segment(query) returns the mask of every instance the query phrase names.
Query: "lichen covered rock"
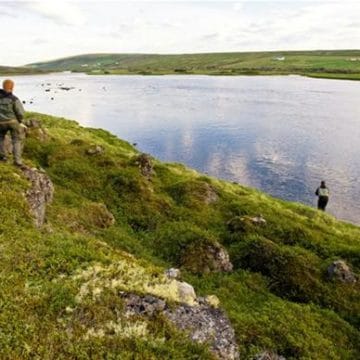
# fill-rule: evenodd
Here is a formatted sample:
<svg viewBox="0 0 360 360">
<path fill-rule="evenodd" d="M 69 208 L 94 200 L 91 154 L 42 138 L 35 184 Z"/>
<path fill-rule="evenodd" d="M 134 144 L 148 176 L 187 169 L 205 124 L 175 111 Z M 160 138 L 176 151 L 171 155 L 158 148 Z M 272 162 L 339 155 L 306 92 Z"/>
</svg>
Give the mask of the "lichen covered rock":
<svg viewBox="0 0 360 360">
<path fill-rule="evenodd" d="M 137 156 L 135 160 L 135 164 L 138 165 L 139 168 L 142 175 L 148 179 L 152 179 L 151 178 L 154 173 L 152 160 L 150 156 L 150 155 L 143 153 L 138 156 Z"/>
<path fill-rule="evenodd" d="M 337 260 L 332 263 L 328 268 L 328 274 L 331 279 L 333 279 L 346 283 L 355 283 L 357 280 L 355 275 L 345 261 L 341 260 Z"/>
<path fill-rule="evenodd" d="M 239 359 L 239 353 L 235 338 L 235 334 L 230 322 L 224 312 L 204 303 L 199 303 L 194 306 L 183 304 L 169 307 L 166 301 L 151 295 L 141 296 L 123 292 L 119 295 L 124 299 L 125 305 L 124 310 L 127 315 L 140 315 L 150 317 L 156 314 L 161 313 L 179 329 L 185 331 L 193 342 L 203 343 L 208 343 L 211 350 L 218 359 L 230 360 Z"/>
<path fill-rule="evenodd" d="M 35 168 L 24 167 L 23 166 L 22 170 L 25 176 L 31 183 L 31 187 L 26 192 L 26 198 L 30 208 L 31 212 L 34 217 L 35 225 L 40 228 L 44 223 L 45 219 L 46 205 L 51 202 L 53 198 L 54 188 L 53 184 L 51 180 L 44 171 L 39 170 Z"/>
</svg>

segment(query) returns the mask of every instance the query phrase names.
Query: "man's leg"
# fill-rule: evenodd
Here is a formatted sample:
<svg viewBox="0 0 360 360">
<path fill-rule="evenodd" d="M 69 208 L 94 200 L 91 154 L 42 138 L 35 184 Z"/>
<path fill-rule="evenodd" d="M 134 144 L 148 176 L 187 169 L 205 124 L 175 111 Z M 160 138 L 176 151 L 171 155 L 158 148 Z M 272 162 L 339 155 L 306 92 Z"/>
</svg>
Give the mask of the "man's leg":
<svg viewBox="0 0 360 360">
<path fill-rule="evenodd" d="M 4 161 L 8 160 L 7 159 L 5 148 L 5 137 L 8 130 L 8 128 L 0 124 L 0 160 Z"/>
<path fill-rule="evenodd" d="M 11 126 L 11 133 L 13 148 L 14 164 L 17 165 L 22 165 L 22 157 L 21 159 L 22 153 L 22 143 L 24 139 L 25 136 L 24 131 L 20 125 L 17 121 L 15 122 L 14 120 L 14 122 Z"/>
</svg>

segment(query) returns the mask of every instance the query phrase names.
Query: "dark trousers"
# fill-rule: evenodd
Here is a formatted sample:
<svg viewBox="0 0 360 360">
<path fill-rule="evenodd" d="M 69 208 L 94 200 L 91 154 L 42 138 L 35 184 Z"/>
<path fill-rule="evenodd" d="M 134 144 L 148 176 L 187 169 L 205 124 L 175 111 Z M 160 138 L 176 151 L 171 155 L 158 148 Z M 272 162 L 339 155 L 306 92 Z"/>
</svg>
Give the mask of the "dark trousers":
<svg viewBox="0 0 360 360">
<path fill-rule="evenodd" d="M 318 201 L 318 209 L 324 211 L 325 211 L 326 206 L 328 202 L 328 196 L 319 196 Z"/>
</svg>

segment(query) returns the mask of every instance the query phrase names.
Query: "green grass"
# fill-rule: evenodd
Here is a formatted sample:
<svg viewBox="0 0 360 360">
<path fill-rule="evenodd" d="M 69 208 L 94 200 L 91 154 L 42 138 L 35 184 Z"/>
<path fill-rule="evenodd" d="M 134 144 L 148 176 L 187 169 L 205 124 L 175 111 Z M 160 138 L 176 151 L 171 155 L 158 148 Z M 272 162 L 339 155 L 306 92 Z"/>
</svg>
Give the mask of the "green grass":
<svg viewBox="0 0 360 360">
<path fill-rule="evenodd" d="M 47 212 L 47 222 L 41 230 L 34 228 L 23 194 L 29 185 L 19 170 L 8 164 L 0 164 L 0 280 L 3 288 L 0 294 L 0 359 L 84 359 L 95 358 L 118 359 L 212 359 L 206 347 L 192 343 L 160 316 L 154 319 L 126 319 L 121 315 L 122 302 L 117 294 L 119 290 L 155 294 L 173 303 L 178 298 L 162 274 L 164 267 L 181 266 L 184 279 L 193 284 L 198 295 L 216 294 L 228 314 L 235 329 L 242 359 L 248 359 L 264 349 L 272 350 L 290 359 L 355 359 L 360 357 L 359 335 L 360 319 L 359 284 L 343 284 L 327 279 L 326 268 L 333 260 L 341 258 L 359 275 L 360 265 L 360 228 L 303 205 L 279 200 L 253 189 L 205 176 L 180 164 L 168 164 L 153 160 L 155 173 L 150 182 L 142 176 L 134 160 L 139 152 L 128 143 L 103 130 L 84 128 L 73 121 L 29 112 L 26 119 L 37 118 L 47 130 L 48 138 L 40 138 L 34 129 L 26 140 L 24 156 L 26 164 L 43 167 L 55 184 L 55 197 Z M 235 270 L 230 273 L 200 273 L 198 265 L 206 260 L 206 244 L 221 243 L 229 252 Z M 266 226 L 258 227 L 248 224 L 235 230 L 227 224 L 235 217 L 260 214 L 268 221 Z M 122 331 L 100 337 L 95 335 L 110 324 L 116 324 Z M 209 186 L 218 194 L 218 201 L 205 204 L 204 195 Z M 106 214 L 103 205 L 115 216 L 116 223 L 109 227 L 103 225 Z M 85 151 L 93 145 L 101 145 L 105 152 L 91 156 Z"/>
<path fill-rule="evenodd" d="M 35 69 L 24 67 L 14 67 L 4 66 L 0 66 L 0 74 L 1 76 L 22 75 L 28 75 L 34 74 L 43 73 L 43 71 L 39 69 Z"/>
<path fill-rule="evenodd" d="M 139 75 L 192 74 L 225 75 L 277 75 L 296 74 L 315 77 L 358 80 L 360 72 L 360 50 L 345 50 L 327 51 L 297 51 L 217 53 L 166 55 L 150 54 L 92 54 L 82 55 L 45 62 L 36 63 L 28 65 L 29 68 L 50 71 L 61 71 L 66 70 L 86 72 L 93 75 L 102 74 L 135 74 Z M 284 56 L 284 61 L 276 59 Z"/>
</svg>

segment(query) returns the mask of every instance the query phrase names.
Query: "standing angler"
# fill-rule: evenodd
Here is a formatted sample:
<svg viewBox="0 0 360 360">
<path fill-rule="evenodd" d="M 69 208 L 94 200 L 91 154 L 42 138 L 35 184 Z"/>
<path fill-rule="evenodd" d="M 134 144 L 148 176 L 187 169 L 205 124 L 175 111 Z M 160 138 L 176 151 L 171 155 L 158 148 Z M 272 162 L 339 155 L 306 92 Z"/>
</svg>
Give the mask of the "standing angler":
<svg viewBox="0 0 360 360">
<path fill-rule="evenodd" d="M 317 188 L 315 194 L 316 195 L 318 196 L 318 209 L 324 211 L 325 211 L 325 209 L 329 199 L 329 190 L 326 186 L 325 181 L 321 181 L 320 187 Z"/>
<path fill-rule="evenodd" d="M 13 148 L 14 164 L 17 166 L 22 166 L 22 143 L 25 134 L 24 127 L 21 123 L 24 117 L 24 109 L 19 99 L 15 96 L 12 93 L 14 86 L 14 82 L 8 79 L 3 81 L 3 89 L 0 89 L 0 161 L 7 161 L 4 138 L 7 132 L 10 131 Z"/>
</svg>

